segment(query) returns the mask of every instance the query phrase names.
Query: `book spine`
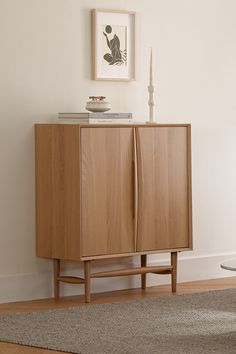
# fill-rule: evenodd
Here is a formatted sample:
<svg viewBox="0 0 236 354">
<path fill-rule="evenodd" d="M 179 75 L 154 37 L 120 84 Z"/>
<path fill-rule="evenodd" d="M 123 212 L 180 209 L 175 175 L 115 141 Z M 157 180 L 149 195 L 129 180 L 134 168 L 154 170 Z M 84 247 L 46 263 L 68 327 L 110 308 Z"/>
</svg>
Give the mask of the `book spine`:
<svg viewBox="0 0 236 354">
<path fill-rule="evenodd" d="M 111 114 L 102 115 L 98 114 L 89 115 L 85 113 L 86 114 L 69 114 L 71 113 L 65 114 L 59 113 L 58 116 L 59 119 L 98 119 L 132 119 L 132 113 L 128 113 L 114 114 L 111 113 Z"/>
<path fill-rule="evenodd" d="M 67 123 L 82 124 L 129 124 L 133 123 L 133 120 L 131 119 L 121 119 L 117 120 L 111 119 L 67 119 L 66 121 Z M 61 121 L 61 123 L 66 123 L 62 121 Z"/>
</svg>

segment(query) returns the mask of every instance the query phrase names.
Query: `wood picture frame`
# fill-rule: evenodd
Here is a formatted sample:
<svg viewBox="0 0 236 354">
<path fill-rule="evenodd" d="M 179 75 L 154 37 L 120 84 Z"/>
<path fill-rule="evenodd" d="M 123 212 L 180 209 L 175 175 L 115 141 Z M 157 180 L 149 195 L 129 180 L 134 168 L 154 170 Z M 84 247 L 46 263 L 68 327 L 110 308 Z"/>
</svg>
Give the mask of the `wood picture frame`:
<svg viewBox="0 0 236 354">
<path fill-rule="evenodd" d="M 95 80 L 120 81 L 130 81 L 135 80 L 135 12 L 131 11 L 100 9 L 92 9 L 92 79 Z"/>
</svg>

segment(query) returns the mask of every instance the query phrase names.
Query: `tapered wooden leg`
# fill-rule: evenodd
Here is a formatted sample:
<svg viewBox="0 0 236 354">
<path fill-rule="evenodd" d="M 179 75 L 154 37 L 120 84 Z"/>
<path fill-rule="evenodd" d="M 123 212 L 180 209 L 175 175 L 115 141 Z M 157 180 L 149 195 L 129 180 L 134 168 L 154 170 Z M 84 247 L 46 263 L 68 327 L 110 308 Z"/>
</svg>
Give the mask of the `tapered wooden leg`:
<svg viewBox="0 0 236 354">
<path fill-rule="evenodd" d="M 171 277 L 172 291 L 174 293 L 176 292 L 177 278 L 177 252 L 172 252 L 171 255 L 171 264 L 173 268 L 171 273 Z"/>
<path fill-rule="evenodd" d="M 59 259 L 55 259 L 53 260 L 54 274 L 54 296 L 55 300 L 59 299 L 60 291 L 59 286 L 60 288 L 60 283 L 57 279 L 60 275 L 60 261 Z"/>
<path fill-rule="evenodd" d="M 142 289 L 146 289 L 146 272 L 145 274 L 141 274 L 141 287 Z M 147 265 L 147 255 L 141 255 L 141 267 L 146 267 Z"/>
<path fill-rule="evenodd" d="M 90 302 L 90 278 L 91 266 L 90 261 L 84 261 L 84 271 L 85 287 L 85 302 L 88 303 Z"/>
</svg>

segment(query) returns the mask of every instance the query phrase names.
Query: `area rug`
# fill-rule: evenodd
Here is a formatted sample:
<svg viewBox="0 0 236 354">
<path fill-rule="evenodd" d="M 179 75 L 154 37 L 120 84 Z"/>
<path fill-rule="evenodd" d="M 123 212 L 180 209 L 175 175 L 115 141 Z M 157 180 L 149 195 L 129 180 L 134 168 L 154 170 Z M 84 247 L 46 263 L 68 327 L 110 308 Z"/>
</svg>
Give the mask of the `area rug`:
<svg viewBox="0 0 236 354">
<path fill-rule="evenodd" d="M 236 289 L 226 289 L 228 290 L 214 291 L 190 295 L 180 295 L 133 301 L 107 304 L 92 304 L 88 306 L 52 310 L 30 313 L 20 313 L 0 317 L 0 341 L 20 344 L 80 354 L 111 354 L 115 353 L 136 354 L 197 354 L 201 353 L 208 354 L 227 354 L 236 353 Z"/>
</svg>

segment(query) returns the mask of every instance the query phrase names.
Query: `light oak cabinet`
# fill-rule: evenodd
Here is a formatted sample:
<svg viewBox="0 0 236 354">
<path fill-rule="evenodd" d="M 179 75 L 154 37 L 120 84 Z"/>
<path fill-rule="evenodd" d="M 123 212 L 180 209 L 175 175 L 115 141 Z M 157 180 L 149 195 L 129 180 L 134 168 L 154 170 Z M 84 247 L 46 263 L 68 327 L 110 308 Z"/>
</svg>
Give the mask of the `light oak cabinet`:
<svg viewBox="0 0 236 354">
<path fill-rule="evenodd" d="M 146 273 L 171 274 L 172 280 L 172 292 L 176 290 L 177 252 L 192 249 L 191 200 L 191 165 L 190 142 L 190 124 L 174 125 L 125 125 L 121 126 L 97 125 L 39 124 L 35 126 L 36 141 L 36 252 L 38 256 L 54 259 L 54 275 L 55 297 L 59 297 L 59 281 L 85 285 L 86 302 L 90 302 L 90 278 L 109 277 L 124 275 L 141 274 L 142 288 L 146 288 Z M 95 273 L 91 273 L 91 260 L 133 255 L 141 255 L 141 267 Z M 60 260 L 83 261 L 85 273 L 83 277 L 60 276 Z M 171 264 L 166 266 L 147 266 L 147 253 L 171 252 Z"/>
</svg>

